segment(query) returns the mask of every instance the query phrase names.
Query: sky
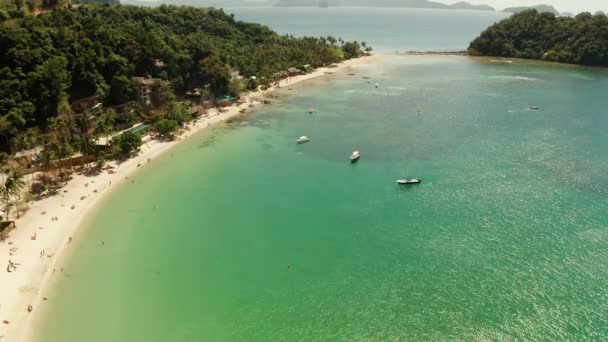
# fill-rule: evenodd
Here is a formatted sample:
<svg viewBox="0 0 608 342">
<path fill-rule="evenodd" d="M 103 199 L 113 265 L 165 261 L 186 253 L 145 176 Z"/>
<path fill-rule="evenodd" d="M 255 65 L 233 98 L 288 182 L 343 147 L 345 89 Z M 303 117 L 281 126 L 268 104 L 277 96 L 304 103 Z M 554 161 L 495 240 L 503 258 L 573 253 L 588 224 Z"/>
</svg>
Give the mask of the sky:
<svg viewBox="0 0 608 342">
<path fill-rule="evenodd" d="M 577 13 L 585 11 L 593 13 L 599 10 L 602 10 L 608 13 L 608 0 L 468 0 L 468 2 L 475 4 L 486 4 L 501 10 L 506 7 L 523 6 L 530 6 L 540 4 L 546 4 L 553 5 L 559 12 L 568 12 Z M 444 0 L 440 0 L 441 2 L 450 3 L 459 2 L 455 0 L 448 1 Z"/>
</svg>

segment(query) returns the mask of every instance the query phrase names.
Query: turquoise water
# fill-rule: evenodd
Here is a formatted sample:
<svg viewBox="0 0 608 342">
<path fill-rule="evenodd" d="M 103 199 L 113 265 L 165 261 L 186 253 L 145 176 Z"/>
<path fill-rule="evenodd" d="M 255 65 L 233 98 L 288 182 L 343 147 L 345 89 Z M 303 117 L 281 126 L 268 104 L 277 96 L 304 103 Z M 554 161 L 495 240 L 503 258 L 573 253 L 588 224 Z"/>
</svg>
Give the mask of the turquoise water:
<svg viewBox="0 0 608 342">
<path fill-rule="evenodd" d="M 40 342 L 113 341 L 235 341 L 520 340 L 604 340 L 608 338 L 608 135 L 605 128 L 608 124 L 608 71 L 525 64 L 502 64 L 459 57 L 426 57 L 386 57 L 381 63 L 356 70 L 357 76 L 332 75 L 280 91 L 277 104 L 260 108 L 241 121 L 192 138 L 144 168 L 103 202 L 76 238 L 63 274 L 35 326 Z M 399 187 L 394 180 L 404 177 L 421 177 L 424 182 L 419 186 Z M 362 150 L 361 162 L 351 165 L 347 158 L 354 149 Z M 361 78 L 369 75 L 382 85 L 378 90 Z M 296 137 L 309 134 L 311 142 L 296 146 Z M 305 111 L 312 106 L 319 110 L 311 116 Z M 541 107 L 539 111 L 528 110 L 529 104 Z"/>
<path fill-rule="evenodd" d="M 272 7 L 274 8 L 235 8 L 225 9 L 229 13 L 234 13 L 237 19 L 265 24 L 281 34 L 290 34 L 296 36 L 324 36 L 331 35 L 349 40 L 367 41 L 376 51 L 412 50 L 421 51 L 461 51 L 467 48 L 471 40 L 492 24 L 507 17 L 507 13 L 487 11 L 451 10 L 400 8 L 288 8 Z"/>
</svg>

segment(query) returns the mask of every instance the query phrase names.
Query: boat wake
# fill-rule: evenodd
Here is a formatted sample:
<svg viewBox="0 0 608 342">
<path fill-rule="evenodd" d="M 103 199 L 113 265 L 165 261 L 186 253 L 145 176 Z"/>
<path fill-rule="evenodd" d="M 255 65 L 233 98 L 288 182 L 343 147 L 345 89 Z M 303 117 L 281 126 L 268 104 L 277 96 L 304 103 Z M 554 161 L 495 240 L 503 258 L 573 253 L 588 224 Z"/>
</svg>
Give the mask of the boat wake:
<svg viewBox="0 0 608 342">
<path fill-rule="evenodd" d="M 540 81 L 540 79 L 532 77 L 523 76 L 509 75 L 502 75 L 500 76 L 490 76 L 487 78 L 492 79 L 493 79 L 509 81 L 509 80 L 516 81 Z"/>
</svg>

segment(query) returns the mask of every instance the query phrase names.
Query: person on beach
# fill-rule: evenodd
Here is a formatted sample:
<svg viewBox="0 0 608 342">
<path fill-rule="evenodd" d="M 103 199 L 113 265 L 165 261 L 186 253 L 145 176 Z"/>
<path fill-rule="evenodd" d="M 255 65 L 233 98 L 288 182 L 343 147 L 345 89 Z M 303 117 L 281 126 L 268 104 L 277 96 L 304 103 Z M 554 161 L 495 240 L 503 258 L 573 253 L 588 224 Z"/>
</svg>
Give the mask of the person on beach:
<svg viewBox="0 0 608 342">
<path fill-rule="evenodd" d="M 72 241 L 72 239 L 71 235 L 68 239 L 68 243 L 69 245 Z"/>
</svg>

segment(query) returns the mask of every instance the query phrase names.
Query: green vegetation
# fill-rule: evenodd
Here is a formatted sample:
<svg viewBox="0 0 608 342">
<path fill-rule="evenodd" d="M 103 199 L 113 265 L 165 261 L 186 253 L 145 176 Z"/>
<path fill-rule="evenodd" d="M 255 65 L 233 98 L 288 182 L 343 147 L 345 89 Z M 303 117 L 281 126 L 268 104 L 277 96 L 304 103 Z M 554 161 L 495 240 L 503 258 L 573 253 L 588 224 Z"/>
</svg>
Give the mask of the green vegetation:
<svg viewBox="0 0 608 342">
<path fill-rule="evenodd" d="M 178 125 L 182 125 L 192 120 L 192 116 L 189 114 L 187 109 L 182 105 L 174 102 L 170 105 L 167 113 L 165 116 L 167 119 L 175 121 Z"/>
<path fill-rule="evenodd" d="M 192 120 L 192 116 L 188 112 L 188 111 L 183 105 L 173 102 L 170 106 L 165 116 L 161 118 L 154 123 L 154 130 L 159 137 L 163 139 L 173 139 L 175 134 L 179 129 L 181 125 L 182 126 L 186 123 Z"/>
<path fill-rule="evenodd" d="M 4 181 L 0 185 L 0 194 L 5 204 L 6 215 L 7 219 L 9 217 L 11 201 L 11 197 L 15 197 L 19 199 L 21 195 L 21 189 L 26 185 L 22 179 L 22 175 L 17 171 L 13 171 L 8 173 L 5 177 Z"/>
<path fill-rule="evenodd" d="M 173 139 L 175 133 L 179 128 L 177 121 L 170 119 L 162 118 L 155 122 L 154 127 L 155 131 L 158 135 L 160 137 L 164 139 L 169 139 L 169 140 Z"/>
<path fill-rule="evenodd" d="M 347 42 L 330 37 L 322 38 L 281 36 L 264 26 L 237 21 L 223 10 L 169 6 L 154 8 L 112 5 L 115 0 L 107 0 L 105 4 L 86 4 L 87 0 L 78 1 L 78 6 L 71 5 L 69 0 L 0 0 L 0 198 L 8 216 L 11 206 L 17 207 L 33 196 L 38 198 L 56 193 L 70 178 L 75 166 L 86 165 L 96 161 L 97 168 L 78 168 L 83 172 L 99 172 L 107 160 L 126 159 L 137 154 L 142 143 L 141 133 L 128 130 L 121 134 L 114 134 L 139 122 L 149 123 L 159 138 L 170 139 L 193 118 L 183 99 L 211 106 L 216 98 L 237 98 L 242 90 L 266 86 L 284 76 L 289 68 L 317 67 L 360 56 L 371 49 L 363 43 Z M 31 175 L 37 171 L 43 171 L 27 182 L 29 192 L 24 197 L 22 174 Z M 24 151 L 20 157 L 14 153 Z"/>
<path fill-rule="evenodd" d="M 592 66 L 608 66 L 608 17 L 603 14 L 592 15 L 588 13 L 582 13 L 573 18 L 567 17 L 557 17 L 551 13 L 539 13 L 535 10 L 528 10 L 512 16 L 490 27 L 470 44 L 469 53 L 475 55 L 513 57 Z"/>
<path fill-rule="evenodd" d="M 333 38 L 297 38 L 279 35 L 264 26 L 237 21 L 222 10 L 168 6 L 149 8 L 130 6 L 90 4 L 75 6 L 57 2 L 39 3 L 35 0 L 1 0 L 0 5 L 0 122 L 0 151 L 15 152 L 22 149 L 26 134 L 35 135 L 36 143 L 28 143 L 29 147 L 44 145 L 48 148 L 47 160 L 66 158 L 83 149 L 82 132 L 93 134 L 85 139 L 84 147 L 93 138 L 116 130 L 115 125 L 136 121 L 138 115 L 149 118 L 150 109 L 135 104 L 139 89 L 132 77 L 151 77 L 158 80 L 152 87 L 149 102 L 157 114 L 191 89 L 207 87 L 212 96 L 238 95 L 242 86 L 233 82 L 233 75 L 237 70 L 243 77 L 269 81 L 272 75 L 288 68 L 309 64 L 316 67 L 359 56 L 363 51 L 358 43 L 339 42 Z M 121 112 L 110 121 L 107 113 L 100 128 L 88 120 L 89 113 L 79 123 L 78 110 L 72 105 L 75 100 L 92 97 L 107 107 L 132 103 L 128 116 Z M 49 11 L 36 15 L 30 11 L 38 5 L 68 8 Z M 55 134 L 59 128 L 51 126 L 60 124 L 60 137 Z M 179 125 L 184 120 L 174 119 Z"/>
<path fill-rule="evenodd" d="M 134 153 L 138 152 L 140 147 L 142 144 L 141 136 L 139 134 L 127 131 L 123 133 L 112 139 L 111 144 L 111 155 L 118 159 L 122 159 L 131 157 Z"/>
<path fill-rule="evenodd" d="M 559 16 L 559 12 L 555 9 L 555 7 L 548 5 L 535 5 L 537 6 L 521 7 L 512 7 L 506 8 L 502 10 L 503 12 L 514 13 L 519 13 L 523 12 L 527 10 L 534 9 L 538 11 L 540 13 L 547 12 L 552 13 Z"/>
</svg>

